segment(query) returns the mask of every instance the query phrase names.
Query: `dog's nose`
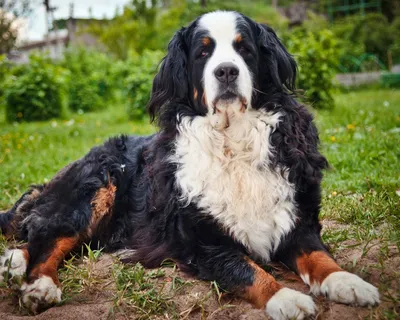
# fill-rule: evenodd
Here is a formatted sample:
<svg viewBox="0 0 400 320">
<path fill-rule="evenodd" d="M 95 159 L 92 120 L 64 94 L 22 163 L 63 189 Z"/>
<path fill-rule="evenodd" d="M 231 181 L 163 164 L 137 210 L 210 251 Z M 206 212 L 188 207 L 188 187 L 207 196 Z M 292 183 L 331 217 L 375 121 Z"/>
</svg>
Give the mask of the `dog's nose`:
<svg viewBox="0 0 400 320">
<path fill-rule="evenodd" d="M 225 83 L 230 83 L 236 80 L 239 74 L 239 70 L 234 64 L 230 63 L 223 63 L 218 66 L 217 67 L 214 72 L 215 76 L 220 82 Z"/>
</svg>

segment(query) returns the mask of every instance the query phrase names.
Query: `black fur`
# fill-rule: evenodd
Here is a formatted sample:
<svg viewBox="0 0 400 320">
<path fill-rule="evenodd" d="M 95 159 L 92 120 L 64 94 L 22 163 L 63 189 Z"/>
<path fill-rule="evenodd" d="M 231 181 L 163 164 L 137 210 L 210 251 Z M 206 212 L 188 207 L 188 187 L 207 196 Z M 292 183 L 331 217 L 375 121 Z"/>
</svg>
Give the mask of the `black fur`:
<svg viewBox="0 0 400 320">
<path fill-rule="evenodd" d="M 213 218 L 201 212 L 194 203 L 184 207 L 178 200 L 179 194 L 175 181 L 176 166 L 165 160 L 173 153 L 179 116 L 204 116 L 208 110 L 201 101 L 202 93 L 201 74 L 205 62 L 195 58 L 199 39 L 205 35 L 196 31 L 197 20 L 188 27 L 177 32 L 168 47 L 168 52 L 154 81 L 151 99 L 149 103 L 149 112 L 152 119 L 157 119 L 160 129 L 157 134 L 147 137 L 119 137 L 111 139 L 102 146 L 93 148 L 86 156 L 70 165 L 57 175 L 55 179 L 44 187 L 39 197 L 32 202 L 29 214 L 21 223 L 19 238 L 29 242 L 30 268 L 45 258 L 57 238 L 82 234 L 88 226 L 91 215 L 91 200 L 98 189 L 107 185 L 110 181 L 117 187 L 117 191 L 112 216 L 100 224 L 90 240 L 109 251 L 125 248 L 134 249 L 136 253 L 127 260 L 139 261 L 148 267 L 157 267 L 166 258 L 175 259 L 182 269 L 203 279 L 216 280 L 224 289 L 237 290 L 253 283 L 254 272 L 245 259 L 250 253 L 226 232 Z M 254 76 L 254 108 L 283 113 L 281 121 L 271 138 L 274 151 L 271 166 L 289 168 L 289 179 L 296 187 L 297 226 L 281 243 L 273 258 L 284 263 L 295 270 L 295 258 L 303 252 L 325 249 L 321 241 L 318 217 L 320 206 L 320 185 L 323 169 L 327 167 L 327 161 L 318 151 L 318 135 L 310 114 L 305 107 L 297 102 L 293 96 L 297 65 L 271 28 L 258 24 L 243 16 L 238 24 L 246 46 L 244 58 Z M 19 206 L 19 202 L 5 215 L 0 215 L 0 226 L 4 230 Z M 193 89 L 199 90 L 198 98 L 193 97 Z"/>
</svg>

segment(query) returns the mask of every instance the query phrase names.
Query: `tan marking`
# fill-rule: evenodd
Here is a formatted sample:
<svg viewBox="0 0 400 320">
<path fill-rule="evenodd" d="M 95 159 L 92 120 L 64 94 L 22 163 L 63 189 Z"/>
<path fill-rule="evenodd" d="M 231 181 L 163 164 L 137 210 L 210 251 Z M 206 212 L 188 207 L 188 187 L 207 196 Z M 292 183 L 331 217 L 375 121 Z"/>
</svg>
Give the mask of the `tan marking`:
<svg viewBox="0 0 400 320">
<path fill-rule="evenodd" d="M 100 188 L 96 193 L 91 203 L 92 207 L 92 213 L 91 220 L 88 227 L 88 232 L 90 236 L 104 216 L 111 214 L 114 203 L 116 190 L 116 186 L 110 183 L 107 187 Z"/>
<path fill-rule="evenodd" d="M 30 281 L 38 278 L 43 275 L 51 277 L 55 284 L 60 285 L 58 278 L 57 271 L 59 265 L 64 259 L 67 254 L 77 245 L 79 241 L 79 237 L 78 236 L 74 237 L 61 238 L 57 239 L 54 247 L 51 252 L 46 261 L 35 266 L 32 270 L 29 276 Z"/>
<path fill-rule="evenodd" d="M 254 281 L 252 285 L 246 288 L 245 292 L 244 297 L 257 308 L 261 309 L 264 308 L 269 299 L 278 291 L 284 287 L 276 281 L 273 276 L 269 274 L 254 262 L 249 259 L 249 265 L 253 268 L 254 272 Z"/>
<path fill-rule="evenodd" d="M 248 103 L 246 99 L 247 98 L 242 97 L 240 100 L 242 105 L 241 104 L 240 111 L 242 113 L 244 113 L 246 111 L 248 104 Z"/>
<path fill-rule="evenodd" d="M 206 46 L 210 45 L 211 41 L 212 40 L 208 37 L 204 37 L 203 39 L 202 37 L 202 43 L 205 47 Z"/>
<path fill-rule="evenodd" d="M 308 255 L 304 254 L 297 258 L 296 262 L 299 275 L 308 275 L 310 280 L 310 285 L 316 282 L 321 284 L 325 278 L 334 272 L 343 271 L 338 265 L 326 252 L 320 251 L 315 251 Z"/>
<path fill-rule="evenodd" d="M 225 146 L 224 149 L 224 155 L 227 157 L 231 157 L 233 156 L 233 152 L 232 151 L 229 147 Z"/>
<path fill-rule="evenodd" d="M 239 33 L 237 33 L 234 39 L 234 40 L 236 43 L 240 43 L 243 39 L 241 34 Z"/>
<path fill-rule="evenodd" d="M 206 100 L 207 100 L 205 92 L 204 92 L 202 96 L 202 103 L 205 105 L 207 105 Z"/>
<path fill-rule="evenodd" d="M 194 88 L 194 94 L 193 92 L 194 100 L 197 100 L 198 96 L 198 92 L 196 88 Z"/>
<path fill-rule="evenodd" d="M 23 251 L 23 255 L 28 265 L 29 261 L 29 250 L 28 252 L 27 247 L 21 247 L 23 248 L 19 248 Z"/>
</svg>

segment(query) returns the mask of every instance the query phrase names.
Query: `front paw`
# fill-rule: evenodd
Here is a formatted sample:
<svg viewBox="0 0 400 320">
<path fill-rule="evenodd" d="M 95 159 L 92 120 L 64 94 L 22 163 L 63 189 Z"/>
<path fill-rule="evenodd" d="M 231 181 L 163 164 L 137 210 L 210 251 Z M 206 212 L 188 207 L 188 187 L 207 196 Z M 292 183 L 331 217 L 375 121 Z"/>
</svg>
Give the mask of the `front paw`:
<svg viewBox="0 0 400 320">
<path fill-rule="evenodd" d="M 31 283 L 24 283 L 21 287 L 22 301 L 25 306 L 31 311 L 35 313 L 39 312 L 61 301 L 61 290 L 54 282 L 51 277 L 45 276 L 41 276 Z"/>
<path fill-rule="evenodd" d="M 319 291 L 333 301 L 346 304 L 352 304 L 362 306 L 375 305 L 380 303 L 379 294 L 378 289 L 354 274 L 344 271 L 339 271 L 331 274 L 323 281 Z"/>
<path fill-rule="evenodd" d="M 310 316 L 315 315 L 316 311 L 316 307 L 311 297 L 297 291 L 287 288 L 282 288 L 274 294 L 268 302 L 266 306 L 266 312 L 272 319 L 277 320 L 297 319 L 298 320 L 304 319 Z"/>
</svg>

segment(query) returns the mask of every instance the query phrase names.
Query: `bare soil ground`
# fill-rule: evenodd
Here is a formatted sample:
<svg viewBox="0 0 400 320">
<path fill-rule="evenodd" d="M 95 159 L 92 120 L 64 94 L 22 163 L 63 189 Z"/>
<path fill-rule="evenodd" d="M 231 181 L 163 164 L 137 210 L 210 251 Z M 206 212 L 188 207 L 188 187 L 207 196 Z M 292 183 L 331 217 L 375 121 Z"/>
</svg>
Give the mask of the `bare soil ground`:
<svg viewBox="0 0 400 320">
<path fill-rule="evenodd" d="M 322 297 L 314 297 L 319 307 L 318 319 L 335 320 L 380 319 L 395 319 L 400 313 L 399 297 L 400 283 L 400 256 L 396 246 L 385 247 L 383 252 L 379 242 L 364 244 L 358 244 L 347 241 L 336 250 L 335 256 L 340 265 L 350 271 L 354 272 L 380 288 L 382 304 L 372 309 L 347 306 L 329 302 Z M 84 284 L 80 294 L 75 294 L 61 305 L 51 308 L 40 314 L 27 317 L 27 313 L 18 305 L 18 297 L 9 290 L 0 289 L 0 319 L 16 320 L 21 319 L 38 319 L 42 320 L 59 319 L 69 319 L 73 320 L 84 319 L 136 319 L 140 317 L 135 311 L 135 307 L 125 303 L 124 299 L 115 298 L 118 296 L 112 270 L 115 263 L 115 257 L 105 254 L 92 264 L 91 271 L 91 278 L 97 280 Z M 169 297 L 173 301 L 175 310 L 173 314 L 168 311 L 161 315 L 145 316 L 141 312 L 141 319 L 204 319 L 223 320 L 227 319 L 254 320 L 269 319 L 263 311 L 253 309 L 251 305 L 228 294 L 220 293 L 211 283 L 196 280 L 171 267 L 163 267 L 163 276 L 154 279 L 154 287 L 163 287 L 163 294 Z M 308 289 L 295 274 L 279 266 L 272 266 L 272 272 L 280 282 L 291 288 L 308 293 Z M 175 279 L 179 279 L 179 289 L 176 283 Z"/>
</svg>

